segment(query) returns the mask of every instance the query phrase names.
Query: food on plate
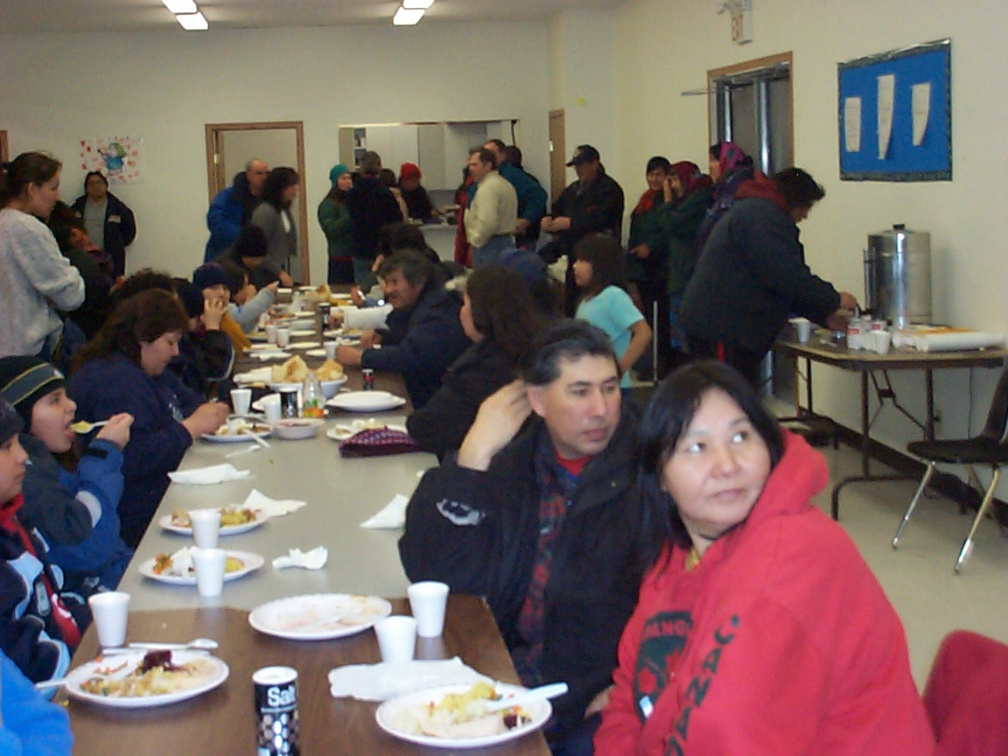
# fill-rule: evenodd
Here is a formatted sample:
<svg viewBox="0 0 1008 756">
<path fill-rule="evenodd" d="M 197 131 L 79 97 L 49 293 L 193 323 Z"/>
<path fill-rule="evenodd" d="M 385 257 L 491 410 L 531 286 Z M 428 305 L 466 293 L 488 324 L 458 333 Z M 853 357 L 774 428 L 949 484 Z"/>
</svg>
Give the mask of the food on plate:
<svg viewBox="0 0 1008 756">
<path fill-rule="evenodd" d="M 336 361 L 327 359 L 315 372 L 317 377 L 320 381 L 327 381 L 338 380 L 342 378 L 344 374 L 344 370 L 342 365 Z"/>
<path fill-rule="evenodd" d="M 215 431 L 214 435 L 224 437 L 242 435 L 250 435 L 267 433 L 271 430 L 269 426 L 265 424 L 252 422 L 241 418 L 236 418 L 223 425 Z"/>
<path fill-rule="evenodd" d="M 324 302 L 328 301 L 331 295 L 330 287 L 326 284 L 323 284 L 311 290 L 306 292 L 305 297 L 306 301 L 313 302 Z"/>
<path fill-rule="evenodd" d="M 171 576 L 191 578 L 195 576 L 195 570 L 192 557 L 192 547 L 186 547 L 170 555 L 162 552 L 155 556 L 152 571 L 157 575 Z M 244 562 L 228 554 L 225 564 L 225 574 L 239 571 L 245 567 Z"/>
<path fill-rule="evenodd" d="M 196 658 L 181 664 L 173 664 L 171 650 L 150 650 L 132 672 L 119 679 L 112 676 L 121 671 L 125 665 L 95 669 L 93 675 L 81 683 L 81 689 L 92 694 L 111 697 L 143 697 L 168 694 L 201 686 L 210 681 L 218 671 L 216 665 L 207 658 Z"/>
<path fill-rule="evenodd" d="M 271 373 L 272 381 L 276 383 L 299 383 L 304 381 L 308 374 L 308 368 L 302 357 L 295 355 L 280 365 L 276 365 L 271 368 Z"/>
<path fill-rule="evenodd" d="M 485 703 L 503 698 L 491 682 L 481 681 L 472 685 L 469 690 L 461 693 L 449 693 L 436 702 L 432 701 L 407 707 L 402 712 L 398 725 L 405 733 L 426 735 L 442 738 L 473 738 L 501 734 L 533 720 L 532 716 L 523 708 L 517 707 L 491 712 L 486 711 Z"/>
<path fill-rule="evenodd" d="M 255 521 L 257 518 L 256 510 L 231 506 L 220 508 L 221 514 L 221 527 L 232 527 L 246 524 Z M 188 511 L 180 508 L 174 510 L 171 517 L 171 524 L 176 527 L 189 528 L 191 524 Z"/>
</svg>

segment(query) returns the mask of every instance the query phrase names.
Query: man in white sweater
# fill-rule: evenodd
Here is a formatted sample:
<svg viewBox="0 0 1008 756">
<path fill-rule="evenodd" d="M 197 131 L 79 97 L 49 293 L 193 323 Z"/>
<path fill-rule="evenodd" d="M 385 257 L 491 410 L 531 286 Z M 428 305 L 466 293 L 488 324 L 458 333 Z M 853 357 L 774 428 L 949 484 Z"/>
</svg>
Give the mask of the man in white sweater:
<svg viewBox="0 0 1008 756">
<path fill-rule="evenodd" d="M 473 268 L 478 268 L 498 261 L 501 252 L 514 246 L 514 235 L 517 218 L 518 201 L 514 187 L 497 172 L 494 154 L 484 147 L 470 155 L 467 167 L 477 186 L 475 195 L 463 218 L 467 239 L 472 247 Z"/>
</svg>

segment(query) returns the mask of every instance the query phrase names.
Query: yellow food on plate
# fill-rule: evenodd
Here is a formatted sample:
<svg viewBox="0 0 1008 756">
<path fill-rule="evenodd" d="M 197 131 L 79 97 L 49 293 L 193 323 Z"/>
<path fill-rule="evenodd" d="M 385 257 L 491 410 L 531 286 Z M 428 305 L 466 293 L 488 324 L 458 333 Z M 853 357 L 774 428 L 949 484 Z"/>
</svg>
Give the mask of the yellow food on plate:
<svg viewBox="0 0 1008 756">
<path fill-rule="evenodd" d="M 161 657 L 153 657 L 149 653 L 136 668 L 124 677 L 118 678 L 110 677 L 117 669 L 95 669 L 95 675 L 81 683 L 81 689 L 89 693 L 103 696 L 124 698 L 163 695 L 198 687 L 210 681 L 217 672 L 217 668 L 210 660 L 197 658 L 179 665 L 172 664 L 169 657 L 165 660 L 160 662 Z"/>
<path fill-rule="evenodd" d="M 325 381 L 338 380 L 342 378 L 344 374 L 344 370 L 342 365 L 336 361 L 327 359 L 315 372 L 317 377 L 320 381 Z"/>
<path fill-rule="evenodd" d="M 215 436 L 225 437 L 232 436 L 267 433 L 270 429 L 268 425 L 246 421 L 240 418 L 231 420 L 228 424 L 223 425 L 214 432 Z"/>
<path fill-rule="evenodd" d="M 444 739 L 474 738 L 500 734 L 533 720 L 532 716 L 524 709 L 514 707 L 500 711 L 488 712 L 484 704 L 502 698 L 491 682 L 481 681 L 472 685 L 468 691 L 447 694 L 437 703 L 430 702 L 411 706 L 404 710 L 399 724 L 407 733 L 427 735 Z"/>
<path fill-rule="evenodd" d="M 257 517 L 256 511 L 251 509 L 228 506 L 220 509 L 221 513 L 221 527 L 232 527 L 241 525 L 255 521 Z M 171 523 L 173 526 L 185 528 L 191 527 L 188 511 L 184 509 L 178 508 L 173 511 L 171 518 Z"/>
<path fill-rule="evenodd" d="M 303 359 L 299 356 L 294 356 L 289 359 L 280 365 L 271 366 L 271 377 L 273 382 L 278 383 L 300 383 L 308 376 L 308 368 Z"/>
</svg>

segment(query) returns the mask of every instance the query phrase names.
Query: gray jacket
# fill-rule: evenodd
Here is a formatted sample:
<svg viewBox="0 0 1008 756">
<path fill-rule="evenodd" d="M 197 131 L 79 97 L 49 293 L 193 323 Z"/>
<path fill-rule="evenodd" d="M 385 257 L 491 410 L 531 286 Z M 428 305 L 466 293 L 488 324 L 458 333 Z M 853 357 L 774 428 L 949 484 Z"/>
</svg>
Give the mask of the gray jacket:
<svg viewBox="0 0 1008 756">
<path fill-rule="evenodd" d="M 14 209 L 6 208 L 0 211 L 0 356 L 25 355 L 39 355 L 45 347 L 50 355 L 61 334 L 63 325 L 55 310 L 73 311 L 84 302 L 85 284 L 81 275 L 60 252 L 52 232 L 36 217 Z"/>
<path fill-rule="evenodd" d="M 294 219 L 289 209 L 282 211 L 289 221 L 290 230 L 285 230 L 281 212 L 267 202 L 262 202 L 257 206 L 250 219 L 250 223 L 260 227 L 263 231 L 267 240 L 267 258 L 277 266 L 285 270 L 290 270 L 289 258 L 297 255 L 297 231 Z"/>
</svg>

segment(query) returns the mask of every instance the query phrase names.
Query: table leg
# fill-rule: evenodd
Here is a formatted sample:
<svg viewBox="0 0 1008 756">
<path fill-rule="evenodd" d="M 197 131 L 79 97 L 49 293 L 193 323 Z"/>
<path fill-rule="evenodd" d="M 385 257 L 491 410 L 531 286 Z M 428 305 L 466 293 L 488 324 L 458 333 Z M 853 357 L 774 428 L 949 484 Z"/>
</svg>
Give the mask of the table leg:
<svg viewBox="0 0 1008 756">
<path fill-rule="evenodd" d="M 862 450 L 862 472 L 865 477 L 870 476 L 870 439 L 869 434 L 870 430 L 869 409 L 869 404 L 868 371 L 864 370 L 861 373 L 861 420 L 862 440 L 861 444 Z"/>
<path fill-rule="evenodd" d="M 925 372 L 926 400 L 926 415 L 924 433 L 924 438 L 929 441 L 934 440 L 935 435 L 934 431 L 935 420 L 934 405 L 933 372 L 929 367 Z"/>
</svg>

